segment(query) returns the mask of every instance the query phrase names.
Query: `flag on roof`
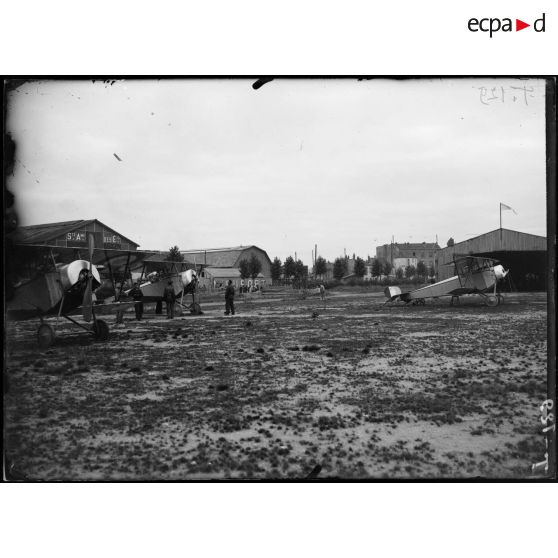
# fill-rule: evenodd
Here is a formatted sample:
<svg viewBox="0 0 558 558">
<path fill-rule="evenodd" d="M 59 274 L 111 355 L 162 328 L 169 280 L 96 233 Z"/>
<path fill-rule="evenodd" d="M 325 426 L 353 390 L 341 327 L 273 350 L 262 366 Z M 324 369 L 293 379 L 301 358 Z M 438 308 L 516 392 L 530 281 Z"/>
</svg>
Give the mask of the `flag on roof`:
<svg viewBox="0 0 558 558">
<path fill-rule="evenodd" d="M 513 211 L 517 216 L 517 212 L 511 207 L 505 204 L 501 203 L 500 204 L 500 209 L 506 210 L 510 210 Z"/>
</svg>

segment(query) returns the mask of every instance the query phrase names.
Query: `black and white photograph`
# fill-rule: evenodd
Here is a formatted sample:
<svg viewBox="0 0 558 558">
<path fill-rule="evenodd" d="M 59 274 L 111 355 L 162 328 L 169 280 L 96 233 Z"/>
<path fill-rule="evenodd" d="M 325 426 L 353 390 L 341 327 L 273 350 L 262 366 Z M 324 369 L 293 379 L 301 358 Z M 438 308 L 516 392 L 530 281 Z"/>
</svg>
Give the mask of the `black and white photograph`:
<svg viewBox="0 0 558 558">
<path fill-rule="evenodd" d="M 4 441 L 5 479 L 16 481 L 253 481 L 546 479 L 554 475 L 554 404 L 548 393 L 549 353 L 549 218 L 555 218 L 547 203 L 548 143 L 547 102 L 554 80 L 521 77 L 295 78 L 83 78 L 10 79 L 5 82 Z"/>
</svg>

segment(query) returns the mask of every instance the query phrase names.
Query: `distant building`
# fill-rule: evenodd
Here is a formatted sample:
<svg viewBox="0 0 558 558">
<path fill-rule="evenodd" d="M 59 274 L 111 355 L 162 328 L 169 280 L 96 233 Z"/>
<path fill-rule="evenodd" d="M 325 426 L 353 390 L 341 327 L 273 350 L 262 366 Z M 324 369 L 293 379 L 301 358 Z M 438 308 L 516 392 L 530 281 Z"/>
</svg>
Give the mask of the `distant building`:
<svg viewBox="0 0 558 558">
<path fill-rule="evenodd" d="M 417 264 L 420 260 L 425 264 L 427 268 L 436 263 L 437 253 L 442 248 L 436 243 L 401 243 L 385 244 L 376 248 L 376 257 L 381 260 L 390 262 L 395 269 L 395 260 L 416 258 Z"/>
<path fill-rule="evenodd" d="M 185 259 L 194 263 L 196 267 L 201 266 L 200 281 L 208 286 L 213 287 L 215 283 L 226 283 L 230 278 L 237 287 L 243 284 L 247 285 L 253 281 L 244 279 L 241 284 L 239 268 L 240 262 L 244 259 L 249 261 L 253 254 L 261 261 L 261 271 L 255 281 L 260 285 L 271 285 L 271 261 L 267 253 L 262 249 L 254 245 L 225 248 L 213 248 L 181 251 Z"/>
<path fill-rule="evenodd" d="M 414 257 L 407 258 L 401 257 L 397 257 L 399 258 L 394 258 L 393 263 L 393 272 L 397 271 L 397 269 L 401 269 L 405 270 L 406 266 L 412 266 L 416 268 L 418 264 L 418 258 Z"/>
</svg>

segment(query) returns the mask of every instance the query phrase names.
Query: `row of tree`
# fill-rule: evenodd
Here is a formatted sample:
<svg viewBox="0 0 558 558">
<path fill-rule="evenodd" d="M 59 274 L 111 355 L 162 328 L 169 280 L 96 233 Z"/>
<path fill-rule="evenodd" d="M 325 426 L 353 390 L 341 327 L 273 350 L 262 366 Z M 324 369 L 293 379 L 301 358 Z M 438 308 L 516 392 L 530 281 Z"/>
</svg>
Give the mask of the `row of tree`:
<svg viewBox="0 0 558 558">
<path fill-rule="evenodd" d="M 333 277 L 338 280 L 342 279 L 348 272 L 348 261 L 346 257 L 339 257 L 334 261 L 333 268 Z M 354 268 L 353 272 L 357 278 L 362 278 L 366 273 L 366 266 L 365 262 L 362 258 L 358 257 L 355 260 Z"/>
<path fill-rule="evenodd" d="M 282 277 L 288 281 L 300 281 L 306 276 L 306 268 L 301 260 L 295 261 L 290 255 L 283 264 L 280 259 L 276 257 L 272 263 L 271 268 L 272 281 L 278 282 Z M 434 276 L 435 273 L 433 265 L 429 268 L 420 260 L 416 267 L 412 265 L 405 268 L 398 268 L 396 271 L 396 277 L 401 278 L 405 277 L 410 278 L 417 276 L 423 278 Z M 372 277 L 379 277 L 383 275 L 390 275 L 393 269 L 391 263 L 387 261 L 383 262 L 376 258 L 372 261 L 371 272 Z M 333 277 L 339 281 L 348 274 L 348 258 L 344 257 L 335 258 L 333 265 Z M 327 262 L 324 258 L 320 256 L 316 260 L 313 270 L 315 277 L 319 279 L 323 279 L 327 272 Z M 353 273 L 358 278 L 362 278 L 366 273 L 366 262 L 358 256 L 355 260 Z"/>
<path fill-rule="evenodd" d="M 275 282 L 279 281 L 282 277 L 289 282 L 300 283 L 306 279 L 307 273 L 307 268 L 300 259 L 295 260 L 292 256 L 286 258 L 283 264 L 279 258 L 275 257 L 271 265 L 271 276 L 273 281 Z"/>
<path fill-rule="evenodd" d="M 435 270 L 433 264 L 429 268 L 421 261 L 419 261 L 416 268 L 412 265 L 409 265 L 404 268 L 398 268 L 395 274 L 398 279 L 402 279 L 404 277 L 410 279 L 416 276 L 420 278 L 426 279 L 428 277 L 433 277 L 435 274 Z"/>
</svg>

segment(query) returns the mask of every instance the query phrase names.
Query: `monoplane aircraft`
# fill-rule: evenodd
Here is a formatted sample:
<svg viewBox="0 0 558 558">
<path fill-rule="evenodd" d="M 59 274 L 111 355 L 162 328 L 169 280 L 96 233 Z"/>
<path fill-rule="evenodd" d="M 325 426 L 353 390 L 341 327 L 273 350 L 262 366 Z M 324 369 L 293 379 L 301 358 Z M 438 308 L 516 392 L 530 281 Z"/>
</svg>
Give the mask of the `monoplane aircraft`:
<svg viewBox="0 0 558 558">
<path fill-rule="evenodd" d="M 505 302 L 502 294 L 497 292 L 498 281 L 506 277 L 508 273 L 498 261 L 491 258 L 468 255 L 455 257 L 453 262 L 447 265 L 455 265 L 455 276 L 421 288 L 406 292 L 402 292 L 398 286 L 385 287 L 384 293 L 387 299 L 385 303 L 400 300 L 406 303 L 411 302 L 416 305 L 424 305 L 427 298 L 436 298 L 444 296 L 451 296 L 451 305 L 459 305 L 459 296 L 464 295 L 469 295 L 473 294 L 481 296 L 488 306 L 496 306 Z"/>
<path fill-rule="evenodd" d="M 55 329 L 43 321 L 44 316 L 55 316 L 64 318 L 91 334 L 98 340 L 108 340 L 109 328 L 105 321 L 97 318 L 97 312 L 111 310 L 122 311 L 134 303 L 119 303 L 107 305 L 95 305 L 93 292 L 101 285 L 101 279 L 97 266 L 92 263 L 94 251 L 94 235 L 88 235 L 88 260 L 79 259 L 66 263 L 56 263 L 53 258 L 47 269 L 37 270 L 32 277 L 19 280 L 13 285 L 12 291 L 6 302 L 8 316 L 17 317 L 39 316 L 41 323 L 38 330 L 38 342 L 41 349 L 49 346 L 55 341 Z M 93 321 L 92 326 L 87 326 L 70 317 L 81 311 L 85 323 Z"/>
</svg>

